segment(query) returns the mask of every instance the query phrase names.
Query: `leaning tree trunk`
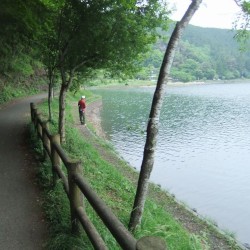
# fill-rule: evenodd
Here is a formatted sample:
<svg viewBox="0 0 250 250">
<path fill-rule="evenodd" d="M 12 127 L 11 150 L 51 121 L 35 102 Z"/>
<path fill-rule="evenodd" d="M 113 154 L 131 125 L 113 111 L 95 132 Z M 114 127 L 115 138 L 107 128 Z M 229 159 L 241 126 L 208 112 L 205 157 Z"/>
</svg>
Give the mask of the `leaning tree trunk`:
<svg viewBox="0 0 250 250">
<path fill-rule="evenodd" d="M 147 193 L 150 175 L 153 167 L 154 161 L 154 156 L 158 132 L 159 125 L 160 111 L 162 106 L 165 89 L 173 60 L 175 52 L 177 46 L 181 36 L 185 28 L 188 24 L 195 12 L 198 8 L 202 0 L 193 0 L 180 22 L 177 22 L 174 30 L 172 34 L 165 53 L 161 67 L 158 79 L 157 84 L 152 103 L 151 110 L 149 117 L 147 129 L 147 136 L 145 145 L 144 150 L 144 154 L 139 177 L 138 183 L 137 190 L 131 215 L 129 223 L 129 228 L 132 232 L 140 224 L 141 220 Z"/>
<path fill-rule="evenodd" d="M 59 98 L 59 119 L 58 132 L 60 135 L 60 142 L 63 143 L 66 141 L 65 132 L 65 117 L 66 99 L 66 94 L 68 89 L 68 85 L 66 84 L 62 84 L 61 86 Z"/>
</svg>

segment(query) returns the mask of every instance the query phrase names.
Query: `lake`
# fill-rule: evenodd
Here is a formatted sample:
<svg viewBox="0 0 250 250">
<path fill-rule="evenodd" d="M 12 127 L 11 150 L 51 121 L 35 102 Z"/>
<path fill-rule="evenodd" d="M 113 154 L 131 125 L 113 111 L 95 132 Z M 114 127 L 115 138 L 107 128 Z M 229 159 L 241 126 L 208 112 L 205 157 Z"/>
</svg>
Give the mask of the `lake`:
<svg viewBox="0 0 250 250">
<path fill-rule="evenodd" d="M 154 168 L 150 180 L 161 185 L 162 188 L 175 195 L 175 197 L 197 211 L 200 215 L 216 222 L 221 229 L 234 233 L 240 242 L 250 244 L 250 83 L 216 83 L 184 86 L 168 86 L 166 91 L 160 119 L 160 127 L 156 151 Z M 140 169 L 146 135 L 147 120 L 151 105 L 154 89 L 150 87 L 134 88 L 129 87 L 120 89 L 97 90 L 94 92 L 103 96 L 103 107 L 101 111 L 102 126 L 108 138 L 122 157 L 138 170 Z"/>
</svg>

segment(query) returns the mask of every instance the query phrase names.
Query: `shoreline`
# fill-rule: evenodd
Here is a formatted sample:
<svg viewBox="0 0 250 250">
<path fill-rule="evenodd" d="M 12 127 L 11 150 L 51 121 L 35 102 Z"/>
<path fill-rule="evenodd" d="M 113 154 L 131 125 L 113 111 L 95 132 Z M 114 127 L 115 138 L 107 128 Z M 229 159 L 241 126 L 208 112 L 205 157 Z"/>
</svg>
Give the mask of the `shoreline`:
<svg viewBox="0 0 250 250">
<path fill-rule="evenodd" d="M 156 198 L 155 193 L 156 184 L 150 183 L 149 196 L 152 200 L 152 198 L 165 207 L 168 212 L 178 221 L 192 234 L 200 234 L 204 231 L 206 233 L 210 243 L 211 243 L 211 249 L 229 249 L 237 249 L 234 244 L 230 245 L 233 242 L 238 245 L 240 249 L 248 249 L 243 244 L 239 242 L 217 227 L 216 223 L 212 223 L 192 209 L 187 206 L 180 201 L 179 201 L 172 195 L 165 190 L 158 187 L 162 192 Z M 101 118 L 100 114 L 102 107 L 102 99 L 97 101 L 93 102 L 88 105 L 88 110 L 86 113 L 87 119 L 87 123 L 91 124 L 93 127 L 95 135 L 108 143 L 107 137 L 101 126 Z M 136 186 L 137 180 L 137 174 L 134 173 L 134 176 L 126 170 L 119 168 L 119 164 L 117 164 L 118 161 L 113 159 L 116 157 L 120 160 L 124 161 L 118 154 L 117 152 L 113 152 L 116 156 L 109 157 L 111 156 L 106 157 L 106 152 L 104 158 L 108 160 L 112 159 L 112 163 L 117 166 L 125 176 L 132 180 Z M 127 164 L 132 170 L 134 168 L 128 164 Z M 101 151 L 105 150 L 105 145 L 103 145 L 103 149 Z"/>
<path fill-rule="evenodd" d="M 166 88 L 169 87 L 185 87 L 199 85 L 221 84 L 238 84 L 243 83 L 247 84 L 250 83 L 250 79 L 233 79 L 231 80 L 216 80 L 196 81 L 187 82 L 175 81 L 168 81 L 166 84 Z M 123 83 L 124 84 L 118 83 L 116 83 L 104 85 L 98 85 L 89 87 L 89 90 L 94 89 L 106 89 L 113 88 L 111 89 L 136 88 L 142 88 L 140 87 L 147 88 L 155 88 L 157 83 L 157 81 L 148 81 L 128 80 Z"/>
<path fill-rule="evenodd" d="M 102 107 L 102 99 L 95 101 L 89 104 L 88 105 L 86 110 L 86 114 L 87 122 L 89 121 L 93 127 L 97 136 L 101 137 L 101 138 L 106 140 L 107 138 L 107 137 L 103 129 L 102 130 L 101 121 L 101 114 L 100 114 Z"/>
</svg>

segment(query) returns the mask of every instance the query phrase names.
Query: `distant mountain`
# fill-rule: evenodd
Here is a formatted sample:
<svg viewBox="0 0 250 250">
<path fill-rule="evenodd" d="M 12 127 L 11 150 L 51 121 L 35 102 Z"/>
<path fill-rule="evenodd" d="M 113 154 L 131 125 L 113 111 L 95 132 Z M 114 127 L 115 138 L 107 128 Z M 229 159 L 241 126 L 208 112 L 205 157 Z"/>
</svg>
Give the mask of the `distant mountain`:
<svg viewBox="0 0 250 250">
<path fill-rule="evenodd" d="M 185 81 L 203 80 L 224 79 L 250 78 L 250 52 L 248 51 L 241 52 L 239 45 L 234 37 L 235 35 L 235 31 L 223 29 L 209 28 L 203 28 L 189 25 L 183 35 L 182 39 L 176 52 L 175 57 L 171 71 L 171 76 L 174 80 Z M 154 78 L 157 76 L 165 50 L 167 42 L 163 40 L 158 40 L 151 50 L 146 56 L 143 66 L 144 66 L 142 71 L 138 76 L 138 78 Z M 169 37 L 171 33 L 164 34 Z"/>
</svg>

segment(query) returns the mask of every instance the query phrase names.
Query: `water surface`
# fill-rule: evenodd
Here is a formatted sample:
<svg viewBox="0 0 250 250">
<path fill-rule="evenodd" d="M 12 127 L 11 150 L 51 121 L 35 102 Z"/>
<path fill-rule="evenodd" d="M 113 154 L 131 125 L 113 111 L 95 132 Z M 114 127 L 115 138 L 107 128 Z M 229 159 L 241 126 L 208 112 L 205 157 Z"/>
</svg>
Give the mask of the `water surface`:
<svg viewBox="0 0 250 250">
<path fill-rule="evenodd" d="M 198 213 L 216 222 L 220 228 L 233 232 L 242 243 L 250 243 L 250 128 L 250 83 L 224 84 L 218 84 L 198 85 L 178 87 L 168 87 L 166 93 L 160 119 L 160 127 L 153 171 L 151 177 L 152 181 L 159 184 L 189 206 L 196 209 Z M 101 112 L 103 128 L 119 153 L 133 166 L 140 170 L 145 140 L 145 132 L 154 89 L 146 88 L 131 88 L 96 91 L 103 96 L 103 108 Z"/>
</svg>

